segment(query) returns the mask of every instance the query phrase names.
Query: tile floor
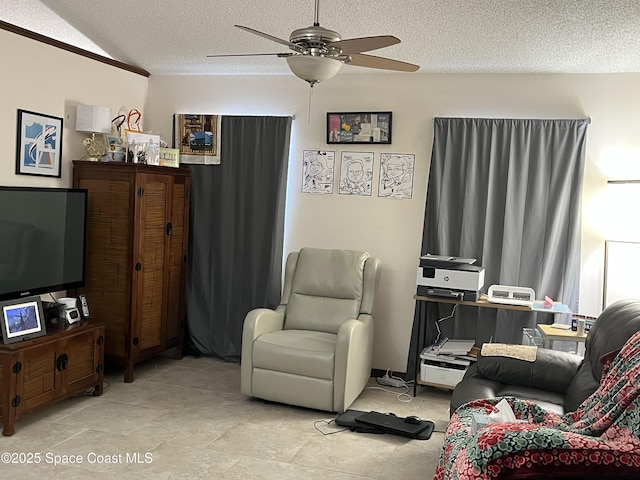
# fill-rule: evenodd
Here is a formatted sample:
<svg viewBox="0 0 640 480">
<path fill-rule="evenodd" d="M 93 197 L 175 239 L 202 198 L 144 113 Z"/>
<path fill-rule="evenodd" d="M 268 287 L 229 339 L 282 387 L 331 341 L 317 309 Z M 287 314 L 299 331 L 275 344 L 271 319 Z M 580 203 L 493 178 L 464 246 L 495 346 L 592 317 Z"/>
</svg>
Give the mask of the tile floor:
<svg viewBox="0 0 640 480">
<path fill-rule="evenodd" d="M 240 394 L 240 365 L 206 357 L 185 357 L 180 361 L 161 355 L 136 366 L 136 380 L 129 384 L 123 383 L 121 370 L 116 369 L 105 376 L 108 385 L 101 397 L 85 395 L 69 399 L 31 414 L 16 422 L 16 435 L 0 438 L 0 452 L 40 453 L 40 462 L 36 464 L 4 464 L 0 466 L 0 479 L 143 479 L 212 479 L 221 480 L 244 479 L 288 479 L 351 480 L 384 479 L 432 479 L 448 419 L 449 392 L 420 386 L 417 397 L 400 397 L 388 387 L 379 387 L 374 379 L 350 408 L 368 411 L 392 412 L 399 416 L 415 415 L 435 421 L 436 431 L 428 441 L 412 440 L 390 434 L 378 435 L 346 431 L 324 435 L 342 428 L 327 423 L 336 416 L 329 413 L 260 401 Z"/>
</svg>

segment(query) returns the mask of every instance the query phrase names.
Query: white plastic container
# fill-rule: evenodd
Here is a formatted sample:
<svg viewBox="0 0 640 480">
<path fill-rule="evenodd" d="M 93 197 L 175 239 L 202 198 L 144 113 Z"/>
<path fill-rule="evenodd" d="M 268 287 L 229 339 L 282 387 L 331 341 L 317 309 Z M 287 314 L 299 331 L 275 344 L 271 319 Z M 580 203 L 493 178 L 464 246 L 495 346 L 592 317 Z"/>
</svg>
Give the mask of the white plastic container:
<svg viewBox="0 0 640 480">
<path fill-rule="evenodd" d="M 76 308 L 77 304 L 77 299 L 74 297 L 62 297 L 58 299 L 57 298 L 57 303 L 65 305 L 65 309 Z"/>
</svg>

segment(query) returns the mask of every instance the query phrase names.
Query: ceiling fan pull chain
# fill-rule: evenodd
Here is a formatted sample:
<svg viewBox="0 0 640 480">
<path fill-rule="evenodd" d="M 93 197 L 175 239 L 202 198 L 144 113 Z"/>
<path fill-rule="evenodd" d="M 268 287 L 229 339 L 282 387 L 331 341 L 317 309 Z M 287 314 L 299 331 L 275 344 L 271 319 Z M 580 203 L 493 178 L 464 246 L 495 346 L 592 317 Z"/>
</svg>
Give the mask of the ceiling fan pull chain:
<svg viewBox="0 0 640 480">
<path fill-rule="evenodd" d="M 311 113 L 312 96 L 313 90 L 313 84 L 310 84 L 309 94 L 308 107 L 308 125 L 310 125 Z"/>
<path fill-rule="evenodd" d="M 315 11 L 314 22 L 314 26 L 319 26 L 319 0 L 316 0 L 315 3 Z"/>
</svg>

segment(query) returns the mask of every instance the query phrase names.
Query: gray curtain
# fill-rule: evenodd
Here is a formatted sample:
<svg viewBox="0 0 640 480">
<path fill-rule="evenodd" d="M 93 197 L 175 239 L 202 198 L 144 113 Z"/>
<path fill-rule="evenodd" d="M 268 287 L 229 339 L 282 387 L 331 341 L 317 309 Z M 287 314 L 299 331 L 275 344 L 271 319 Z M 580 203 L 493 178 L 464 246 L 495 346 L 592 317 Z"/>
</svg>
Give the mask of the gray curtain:
<svg viewBox="0 0 640 480">
<path fill-rule="evenodd" d="M 587 125 L 590 120 L 547 120 L 434 118 L 434 138 L 428 186 L 421 253 L 426 253 L 476 258 L 476 263 L 485 267 L 485 291 L 493 284 L 533 287 L 539 299 L 547 295 L 566 304 L 576 312 L 578 301 L 580 261 L 581 199 Z M 490 340 L 507 343 L 522 343 L 522 328 L 535 326 L 536 321 L 552 323 L 552 315 L 530 313 L 468 307 L 458 307 L 454 319 L 440 322 L 442 333 L 445 337 L 475 339 L 477 345 Z M 409 366 L 413 368 L 416 350 L 435 339 L 434 322 L 450 314 L 452 306 L 429 304 L 428 308 L 417 304 Z M 417 338 L 416 322 L 424 319 L 426 314 L 426 334 L 422 339 Z"/>
<path fill-rule="evenodd" d="M 283 250 L 285 203 L 290 137 L 292 117 L 223 116 L 221 124 L 221 164 L 216 166 L 206 165 L 191 165 L 190 231 L 186 293 L 187 321 L 186 352 L 217 356 L 230 361 L 238 361 L 240 357 L 243 321 L 247 312 L 255 307 L 276 306 L 280 299 Z"/>
</svg>

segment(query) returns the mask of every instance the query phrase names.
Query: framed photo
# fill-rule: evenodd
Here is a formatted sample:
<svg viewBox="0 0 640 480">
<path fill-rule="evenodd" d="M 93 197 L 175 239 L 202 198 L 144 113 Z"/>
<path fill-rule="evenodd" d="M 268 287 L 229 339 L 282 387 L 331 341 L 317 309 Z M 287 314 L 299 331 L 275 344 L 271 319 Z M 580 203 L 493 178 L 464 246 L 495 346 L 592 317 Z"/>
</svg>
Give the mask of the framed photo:
<svg viewBox="0 0 640 480">
<path fill-rule="evenodd" d="M 175 114 L 174 117 L 173 147 L 179 149 L 181 163 L 219 165 L 220 161 L 221 119 L 221 115 L 207 114 Z"/>
<path fill-rule="evenodd" d="M 2 310 L 2 318 L 0 323 L 2 334 L 2 339 L 5 344 L 16 342 L 41 336 L 46 335 L 46 331 L 41 300 L 39 296 L 32 296 L 16 300 L 0 302 Z"/>
<path fill-rule="evenodd" d="M 171 167 L 178 168 L 180 163 L 180 153 L 179 149 L 167 148 L 159 148 L 159 155 L 160 157 L 159 162 L 160 166 L 166 166 Z"/>
<path fill-rule="evenodd" d="M 137 163 L 151 165 L 159 165 L 160 136 L 156 135 L 131 132 L 127 132 L 127 163 Z"/>
<path fill-rule="evenodd" d="M 107 151 L 106 156 L 108 161 L 119 162 L 124 162 L 126 158 L 126 149 L 121 137 L 117 135 L 107 134 L 105 137 L 105 143 L 107 147 Z"/>
<path fill-rule="evenodd" d="M 326 126 L 327 130 L 327 144 L 341 143 L 358 144 L 391 144 L 392 112 L 371 112 L 349 113 L 328 112 Z"/>
<path fill-rule="evenodd" d="M 61 177 L 62 130 L 63 124 L 63 118 L 18 109 L 17 120 L 17 137 L 16 174 Z"/>
</svg>

